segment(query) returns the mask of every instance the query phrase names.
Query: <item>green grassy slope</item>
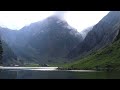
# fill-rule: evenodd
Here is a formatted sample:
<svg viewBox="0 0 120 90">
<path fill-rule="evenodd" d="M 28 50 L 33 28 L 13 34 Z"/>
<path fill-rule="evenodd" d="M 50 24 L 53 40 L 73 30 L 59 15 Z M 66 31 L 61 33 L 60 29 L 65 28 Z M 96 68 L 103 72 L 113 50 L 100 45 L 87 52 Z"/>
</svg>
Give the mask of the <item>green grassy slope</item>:
<svg viewBox="0 0 120 90">
<path fill-rule="evenodd" d="M 108 64 L 109 65 L 114 69 L 112 70 L 120 70 L 120 39 L 116 39 L 118 40 L 116 41 L 107 47 L 96 52 L 91 54 L 91 55 L 88 56 L 82 59 L 76 61 L 72 63 L 61 65 L 62 66 L 65 68 L 80 69 L 95 69 L 97 65 L 98 66 L 101 68 L 105 68 Z"/>
</svg>

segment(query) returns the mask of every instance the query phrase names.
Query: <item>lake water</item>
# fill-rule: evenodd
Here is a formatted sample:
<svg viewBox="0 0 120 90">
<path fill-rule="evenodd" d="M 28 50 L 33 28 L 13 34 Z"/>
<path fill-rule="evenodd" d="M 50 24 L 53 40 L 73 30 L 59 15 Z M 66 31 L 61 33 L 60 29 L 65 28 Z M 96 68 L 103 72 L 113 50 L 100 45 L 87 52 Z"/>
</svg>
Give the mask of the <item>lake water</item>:
<svg viewBox="0 0 120 90">
<path fill-rule="evenodd" d="M 44 70 L 34 69 L 36 70 L 30 69 L 23 70 L 21 69 L 22 70 L 18 69 L 0 69 L 0 79 L 120 79 L 120 72 L 104 72 L 88 71 L 83 70 L 79 71 L 73 70 L 74 71 L 70 70 L 72 71 L 66 70 L 67 71 L 63 70 L 65 71 L 55 70 Z"/>
</svg>

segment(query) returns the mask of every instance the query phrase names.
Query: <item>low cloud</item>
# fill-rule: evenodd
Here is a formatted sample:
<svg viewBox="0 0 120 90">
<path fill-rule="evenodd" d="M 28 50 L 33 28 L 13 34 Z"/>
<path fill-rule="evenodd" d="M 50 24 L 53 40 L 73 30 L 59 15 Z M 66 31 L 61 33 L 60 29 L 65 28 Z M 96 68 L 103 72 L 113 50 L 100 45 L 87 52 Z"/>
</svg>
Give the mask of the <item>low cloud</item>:
<svg viewBox="0 0 120 90">
<path fill-rule="evenodd" d="M 55 15 L 62 19 L 64 19 L 64 15 L 68 12 L 66 11 L 55 11 L 54 14 Z"/>
</svg>

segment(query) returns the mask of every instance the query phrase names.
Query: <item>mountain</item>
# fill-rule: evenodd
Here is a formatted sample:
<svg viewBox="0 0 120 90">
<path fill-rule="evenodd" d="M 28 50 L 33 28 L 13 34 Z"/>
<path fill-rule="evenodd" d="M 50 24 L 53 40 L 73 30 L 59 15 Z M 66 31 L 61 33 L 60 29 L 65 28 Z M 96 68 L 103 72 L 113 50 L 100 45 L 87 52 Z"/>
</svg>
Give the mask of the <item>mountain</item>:
<svg viewBox="0 0 120 90">
<path fill-rule="evenodd" d="M 3 50 L 1 39 L 1 34 L 0 37 L 0 65 L 2 65 L 2 62 Z"/>
<path fill-rule="evenodd" d="M 93 26 L 89 27 L 88 28 L 83 30 L 83 31 L 80 32 L 83 38 L 84 40 L 87 35 L 89 31 L 90 32 L 92 30 Z"/>
<path fill-rule="evenodd" d="M 20 65 L 21 65 L 21 62 L 18 61 L 16 56 L 9 46 L 3 41 L 2 42 L 3 52 L 2 61 L 2 65 L 7 66 Z"/>
<path fill-rule="evenodd" d="M 20 60 L 25 63 L 37 63 L 41 64 L 46 63 L 59 63 L 68 62 L 68 59 L 65 58 L 66 56 L 72 48 L 76 47 L 83 39 L 82 35 L 75 29 L 68 25 L 68 23 L 64 20 L 63 20 L 56 16 L 51 16 L 41 21 L 33 23 L 28 26 L 23 27 L 22 29 L 18 31 L 6 29 L 3 28 L 0 30 L 2 34 L 2 38 L 4 42 L 8 45 L 15 55 L 14 57 L 17 56 L 17 60 Z"/>
<path fill-rule="evenodd" d="M 79 59 L 74 62 L 67 64 L 63 65 L 64 68 L 84 69 L 96 69 L 97 66 L 98 70 L 97 68 L 98 71 L 101 67 L 101 70 L 107 70 L 104 68 L 107 68 L 109 66 L 112 70 L 116 71 L 120 71 L 120 30 L 119 33 L 114 42 L 113 42 L 107 47 L 105 47 L 93 53 L 92 53 L 89 55 L 81 59 Z"/>
<path fill-rule="evenodd" d="M 73 57 L 77 54 L 79 58 L 76 58 L 76 60 L 70 63 L 69 63 L 62 65 L 64 68 L 81 69 L 90 69 L 105 70 L 109 70 L 120 71 L 120 12 L 118 11 L 112 11 L 105 16 L 99 23 L 94 26 L 92 30 L 88 33 L 85 39 L 81 44 L 81 46 L 79 45 L 74 49 L 79 49 L 76 53 L 75 52 Z M 82 57 L 80 56 L 86 53 L 85 52 L 88 54 Z M 84 43 L 84 47 L 83 45 Z"/>
<path fill-rule="evenodd" d="M 9 45 L 6 43 L 13 43 L 15 39 L 14 35 L 13 37 L 14 34 L 12 32 L 14 31 L 8 32 L 11 30 L 9 29 L 0 27 L 0 32 L 1 36 L 0 41 L 1 41 L 2 53 L 1 64 L 5 66 L 9 66 L 13 64 L 18 64 L 17 57 L 11 48 L 10 49 L 11 44 Z"/>
<path fill-rule="evenodd" d="M 102 52 L 106 52 L 106 48 L 110 49 L 109 45 L 111 45 L 114 47 L 113 43 L 117 43 L 119 41 L 120 33 L 119 35 L 120 25 L 120 12 L 118 11 L 111 11 L 95 25 L 93 26 L 88 28 L 80 33 L 75 29 L 73 27 L 69 26 L 67 22 L 57 16 L 51 16 L 41 21 L 36 22 L 24 27 L 20 30 L 18 31 L 12 30 L 5 28 L 0 28 L 1 36 L 4 46 L 3 48 L 6 55 L 10 56 L 11 59 L 8 62 L 8 59 L 4 59 L 5 63 L 12 64 L 10 63 L 14 62 L 14 64 L 23 64 L 32 63 L 43 64 L 48 63 L 46 64 L 61 63 L 67 63 L 72 62 L 78 60 L 77 62 L 81 62 L 78 64 L 77 63 L 74 65 L 81 65 L 80 63 L 82 62 L 86 63 L 85 57 L 89 62 L 89 59 L 91 63 L 93 58 L 92 57 L 98 53 Z M 3 55 L 5 57 L 4 58 L 8 56 Z M 11 51 L 11 55 L 9 54 L 7 54 L 10 53 Z M 15 57 L 14 58 L 14 59 L 11 58 Z"/>
<path fill-rule="evenodd" d="M 70 59 L 81 58 L 87 55 L 88 55 L 94 51 L 98 50 L 105 47 L 111 43 L 113 42 L 119 31 L 120 25 L 120 12 L 118 11 L 112 11 L 110 12 L 101 20 L 93 27 L 91 31 L 89 31 L 87 35 L 83 41 L 84 42 L 82 42 L 76 47 L 72 50 L 71 51 L 68 55 L 69 60 Z"/>
</svg>

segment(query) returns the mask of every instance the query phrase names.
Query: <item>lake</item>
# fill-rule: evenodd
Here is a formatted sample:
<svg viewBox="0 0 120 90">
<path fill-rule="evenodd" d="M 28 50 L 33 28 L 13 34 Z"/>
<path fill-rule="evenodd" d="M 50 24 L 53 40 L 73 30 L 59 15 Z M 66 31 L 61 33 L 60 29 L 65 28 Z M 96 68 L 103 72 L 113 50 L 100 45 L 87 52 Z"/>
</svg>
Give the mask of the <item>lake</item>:
<svg viewBox="0 0 120 90">
<path fill-rule="evenodd" d="M 120 72 L 100 72 L 89 70 L 57 70 L 57 68 L 56 67 L 50 68 L 47 67 L 47 68 L 42 67 L 38 68 L 37 67 L 31 68 L 27 68 L 15 67 L 9 68 L 11 67 L 5 67 L 1 69 L 0 70 L 0 79 L 120 79 Z"/>
</svg>

